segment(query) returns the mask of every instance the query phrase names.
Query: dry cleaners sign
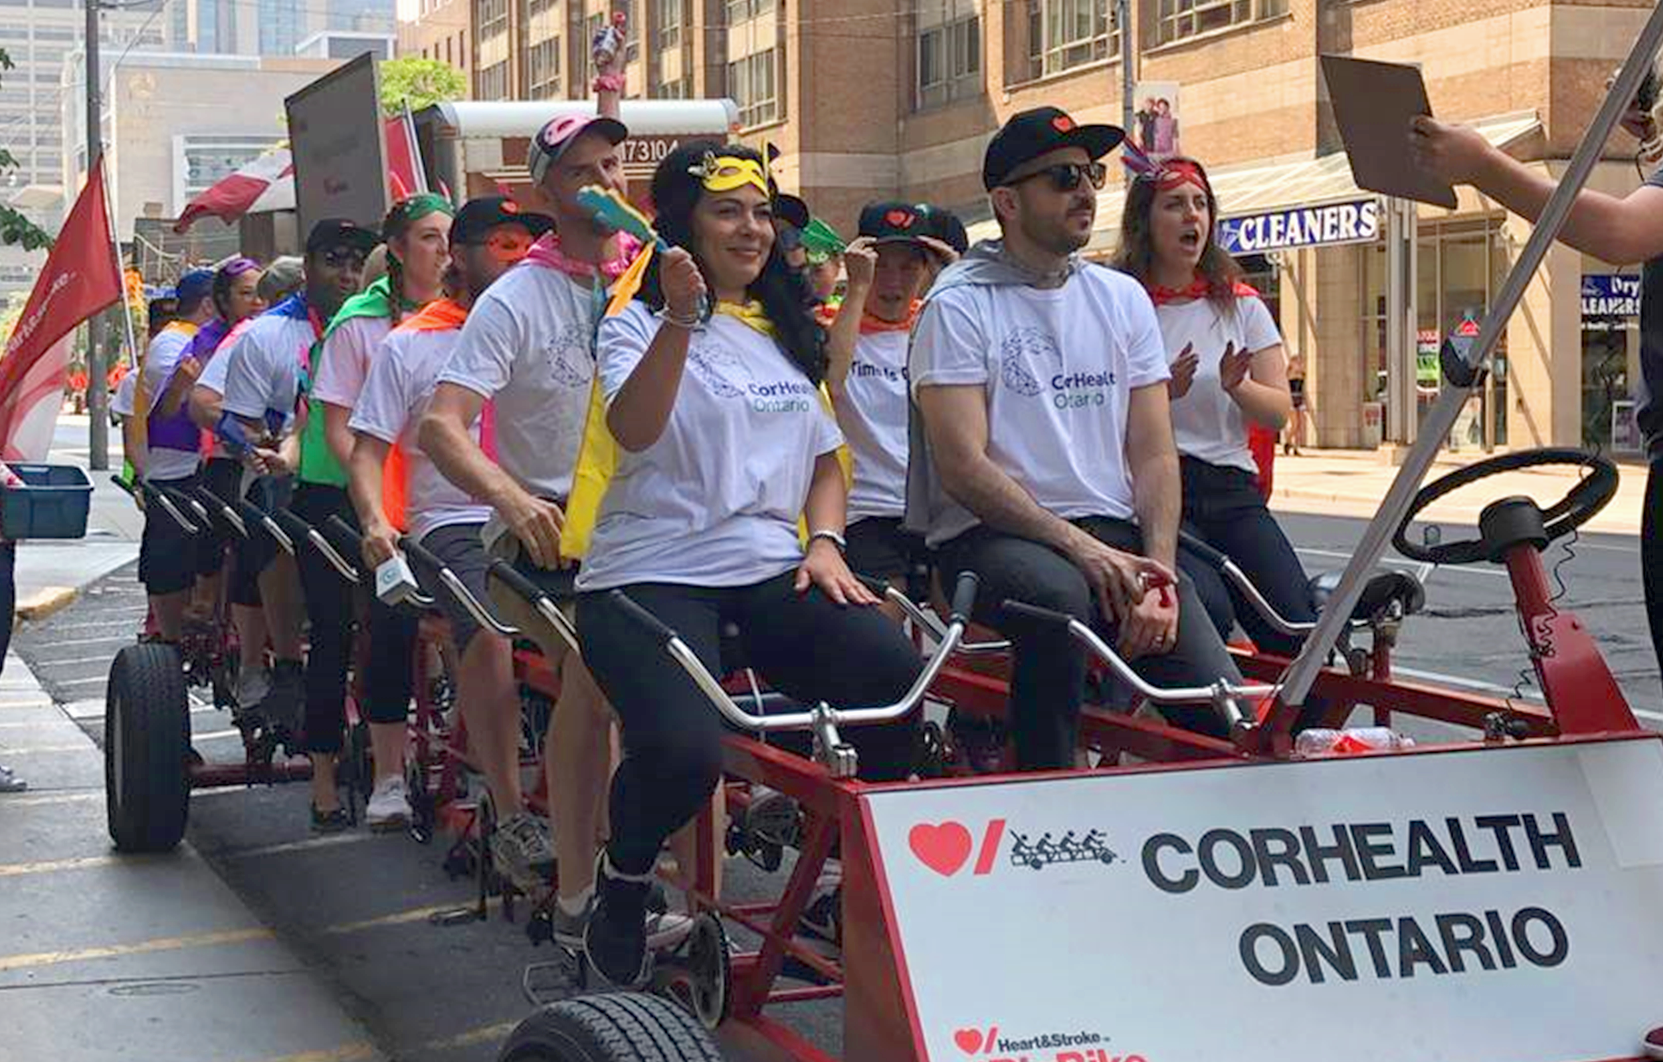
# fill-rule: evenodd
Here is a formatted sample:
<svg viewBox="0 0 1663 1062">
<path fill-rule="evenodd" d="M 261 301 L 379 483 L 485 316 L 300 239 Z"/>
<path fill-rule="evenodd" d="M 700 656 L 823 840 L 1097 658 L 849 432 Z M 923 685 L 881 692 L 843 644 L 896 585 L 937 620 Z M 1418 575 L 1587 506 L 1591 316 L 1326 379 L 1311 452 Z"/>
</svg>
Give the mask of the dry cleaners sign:
<svg viewBox="0 0 1663 1062">
<path fill-rule="evenodd" d="M 1261 254 L 1275 250 L 1376 241 L 1380 235 L 1378 200 L 1371 198 L 1316 207 L 1290 209 L 1224 219 L 1219 223 L 1219 244 L 1232 255 Z"/>
</svg>

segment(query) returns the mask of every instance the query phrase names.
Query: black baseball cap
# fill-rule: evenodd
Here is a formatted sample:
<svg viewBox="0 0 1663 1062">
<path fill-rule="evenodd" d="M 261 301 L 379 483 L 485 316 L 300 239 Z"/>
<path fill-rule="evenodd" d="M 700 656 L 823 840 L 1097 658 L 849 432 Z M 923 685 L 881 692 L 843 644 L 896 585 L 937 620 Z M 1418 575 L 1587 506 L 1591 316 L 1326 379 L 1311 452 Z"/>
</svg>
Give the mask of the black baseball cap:
<svg viewBox="0 0 1663 1062">
<path fill-rule="evenodd" d="M 932 225 L 935 237 L 950 247 L 958 254 L 963 255 L 969 248 L 969 239 L 966 227 L 961 219 L 951 210 L 926 204 L 923 208 Z"/>
<path fill-rule="evenodd" d="M 340 218 L 329 218 L 318 221 L 314 224 L 307 238 L 305 250 L 308 256 L 342 247 L 356 249 L 367 255 L 381 240 L 379 234 L 372 230 L 360 226 L 349 220 Z"/>
<path fill-rule="evenodd" d="M 984 188 L 989 191 L 1006 183 L 1012 173 L 1027 162 L 1060 148 L 1081 147 L 1094 162 L 1111 152 L 1124 140 L 1125 134 L 1121 128 L 1110 124 L 1079 125 L 1065 112 L 1055 107 L 1045 106 L 1021 112 L 1011 117 L 988 144 L 984 158 L 983 174 Z"/>
<path fill-rule="evenodd" d="M 806 201 L 795 195 L 776 191 L 773 198 L 774 216 L 776 220 L 786 223 L 799 230 L 806 229 L 810 223 L 812 215 Z"/>
<path fill-rule="evenodd" d="M 553 219 L 545 215 L 522 211 L 517 202 L 502 196 L 486 196 L 469 200 L 458 211 L 450 228 L 449 240 L 452 245 L 468 245 L 482 243 L 493 229 L 503 225 L 513 224 L 524 227 L 534 238 L 542 236 L 554 227 Z"/>
<path fill-rule="evenodd" d="M 858 225 L 858 236 L 872 239 L 875 245 L 890 243 L 917 243 L 920 237 L 936 235 L 926 215 L 917 205 L 895 201 L 881 201 L 868 204 L 861 212 Z"/>
</svg>

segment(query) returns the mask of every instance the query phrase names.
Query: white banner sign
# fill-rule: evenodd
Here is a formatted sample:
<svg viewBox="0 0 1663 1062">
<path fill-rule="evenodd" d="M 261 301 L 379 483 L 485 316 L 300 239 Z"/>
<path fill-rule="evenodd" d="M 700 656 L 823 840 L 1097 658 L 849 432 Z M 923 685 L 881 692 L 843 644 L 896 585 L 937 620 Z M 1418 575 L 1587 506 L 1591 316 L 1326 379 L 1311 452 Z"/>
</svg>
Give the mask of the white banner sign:
<svg viewBox="0 0 1663 1062">
<path fill-rule="evenodd" d="M 1492 749 L 917 790 L 869 797 L 917 1024 L 931 1062 L 1335 1062 L 1584 1062 L 1635 1057 L 1646 1030 L 1663 1023 L 1663 742 L 1643 740 Z"/>
</svg>

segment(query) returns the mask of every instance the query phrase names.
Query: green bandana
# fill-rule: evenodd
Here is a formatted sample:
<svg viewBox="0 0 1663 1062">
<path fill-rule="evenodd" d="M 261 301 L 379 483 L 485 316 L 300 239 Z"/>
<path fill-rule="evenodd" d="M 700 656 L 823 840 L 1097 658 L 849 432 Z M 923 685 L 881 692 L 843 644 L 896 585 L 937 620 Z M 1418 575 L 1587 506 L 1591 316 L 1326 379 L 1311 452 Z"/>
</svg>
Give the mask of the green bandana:
<svg viewBox="0 0 1663 1062">
<path fill-rule="evenodd" d="M 437 193 L 425 192 L 410 196 L 396 203 L 390 212 L 384 225 L 385 230 L 400 229 L 435 213 L 441 213 L 454 218 L 456 209 L 449 199 Z M 396 234 L 388 230 L 384 235 L 388 236 Z"/>
<path fill-rule="evenodd" d="M 816 265 L 823 263 L 833 256 L 843 253 L 847 245 L 833 228 L 818 218 L 812 218 L 808 226 L 801 231 L 801 241 L 809 263 Z"/>
<path fill-rule="evenodd" d="M 311 408 L 301 442 L 299 479 L 303 482 L 345 487 L 348 481 L 346 473 L 328 446 L 321 404 Z M 377 318 L 390 319 L 392 315 L 392 298 L 389 279 L 383 276 L 361 292 L 348 299 L 330 321 L 321 340 L 314 349 L 311 380 L 315 380 L 330 339 L 345 322 L 357 318 Z M 309 393 L 311 389 L 309 379 L 304 389 Z"/>
</svg>

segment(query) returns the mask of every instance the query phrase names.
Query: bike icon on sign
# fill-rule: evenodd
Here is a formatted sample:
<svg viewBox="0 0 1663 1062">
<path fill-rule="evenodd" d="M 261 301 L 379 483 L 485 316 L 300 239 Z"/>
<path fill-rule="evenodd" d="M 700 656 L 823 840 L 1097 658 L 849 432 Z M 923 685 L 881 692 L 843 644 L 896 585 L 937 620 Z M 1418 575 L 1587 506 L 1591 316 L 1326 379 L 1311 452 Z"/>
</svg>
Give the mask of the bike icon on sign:
<svg viewBox="0 0 1663 1062">
<path fill-rule="evenodd" d="M 1112 864 L 1119 856 L 1107 845 L 1108 837 L 1094 828 L 1084 838 L 1076 838 L 1075 831 L 1068 831 L 1058 840 L 1049 832 L 1044 833 L 1037 842 L 1030 841 L 1028 835 L 1013 833 L 1014 841 L 1009 858 L 1013 866 L 1026 866 L 1037 871 L 1053 864 L 1095 861 L 1105 865 Z"/>
</svg>

